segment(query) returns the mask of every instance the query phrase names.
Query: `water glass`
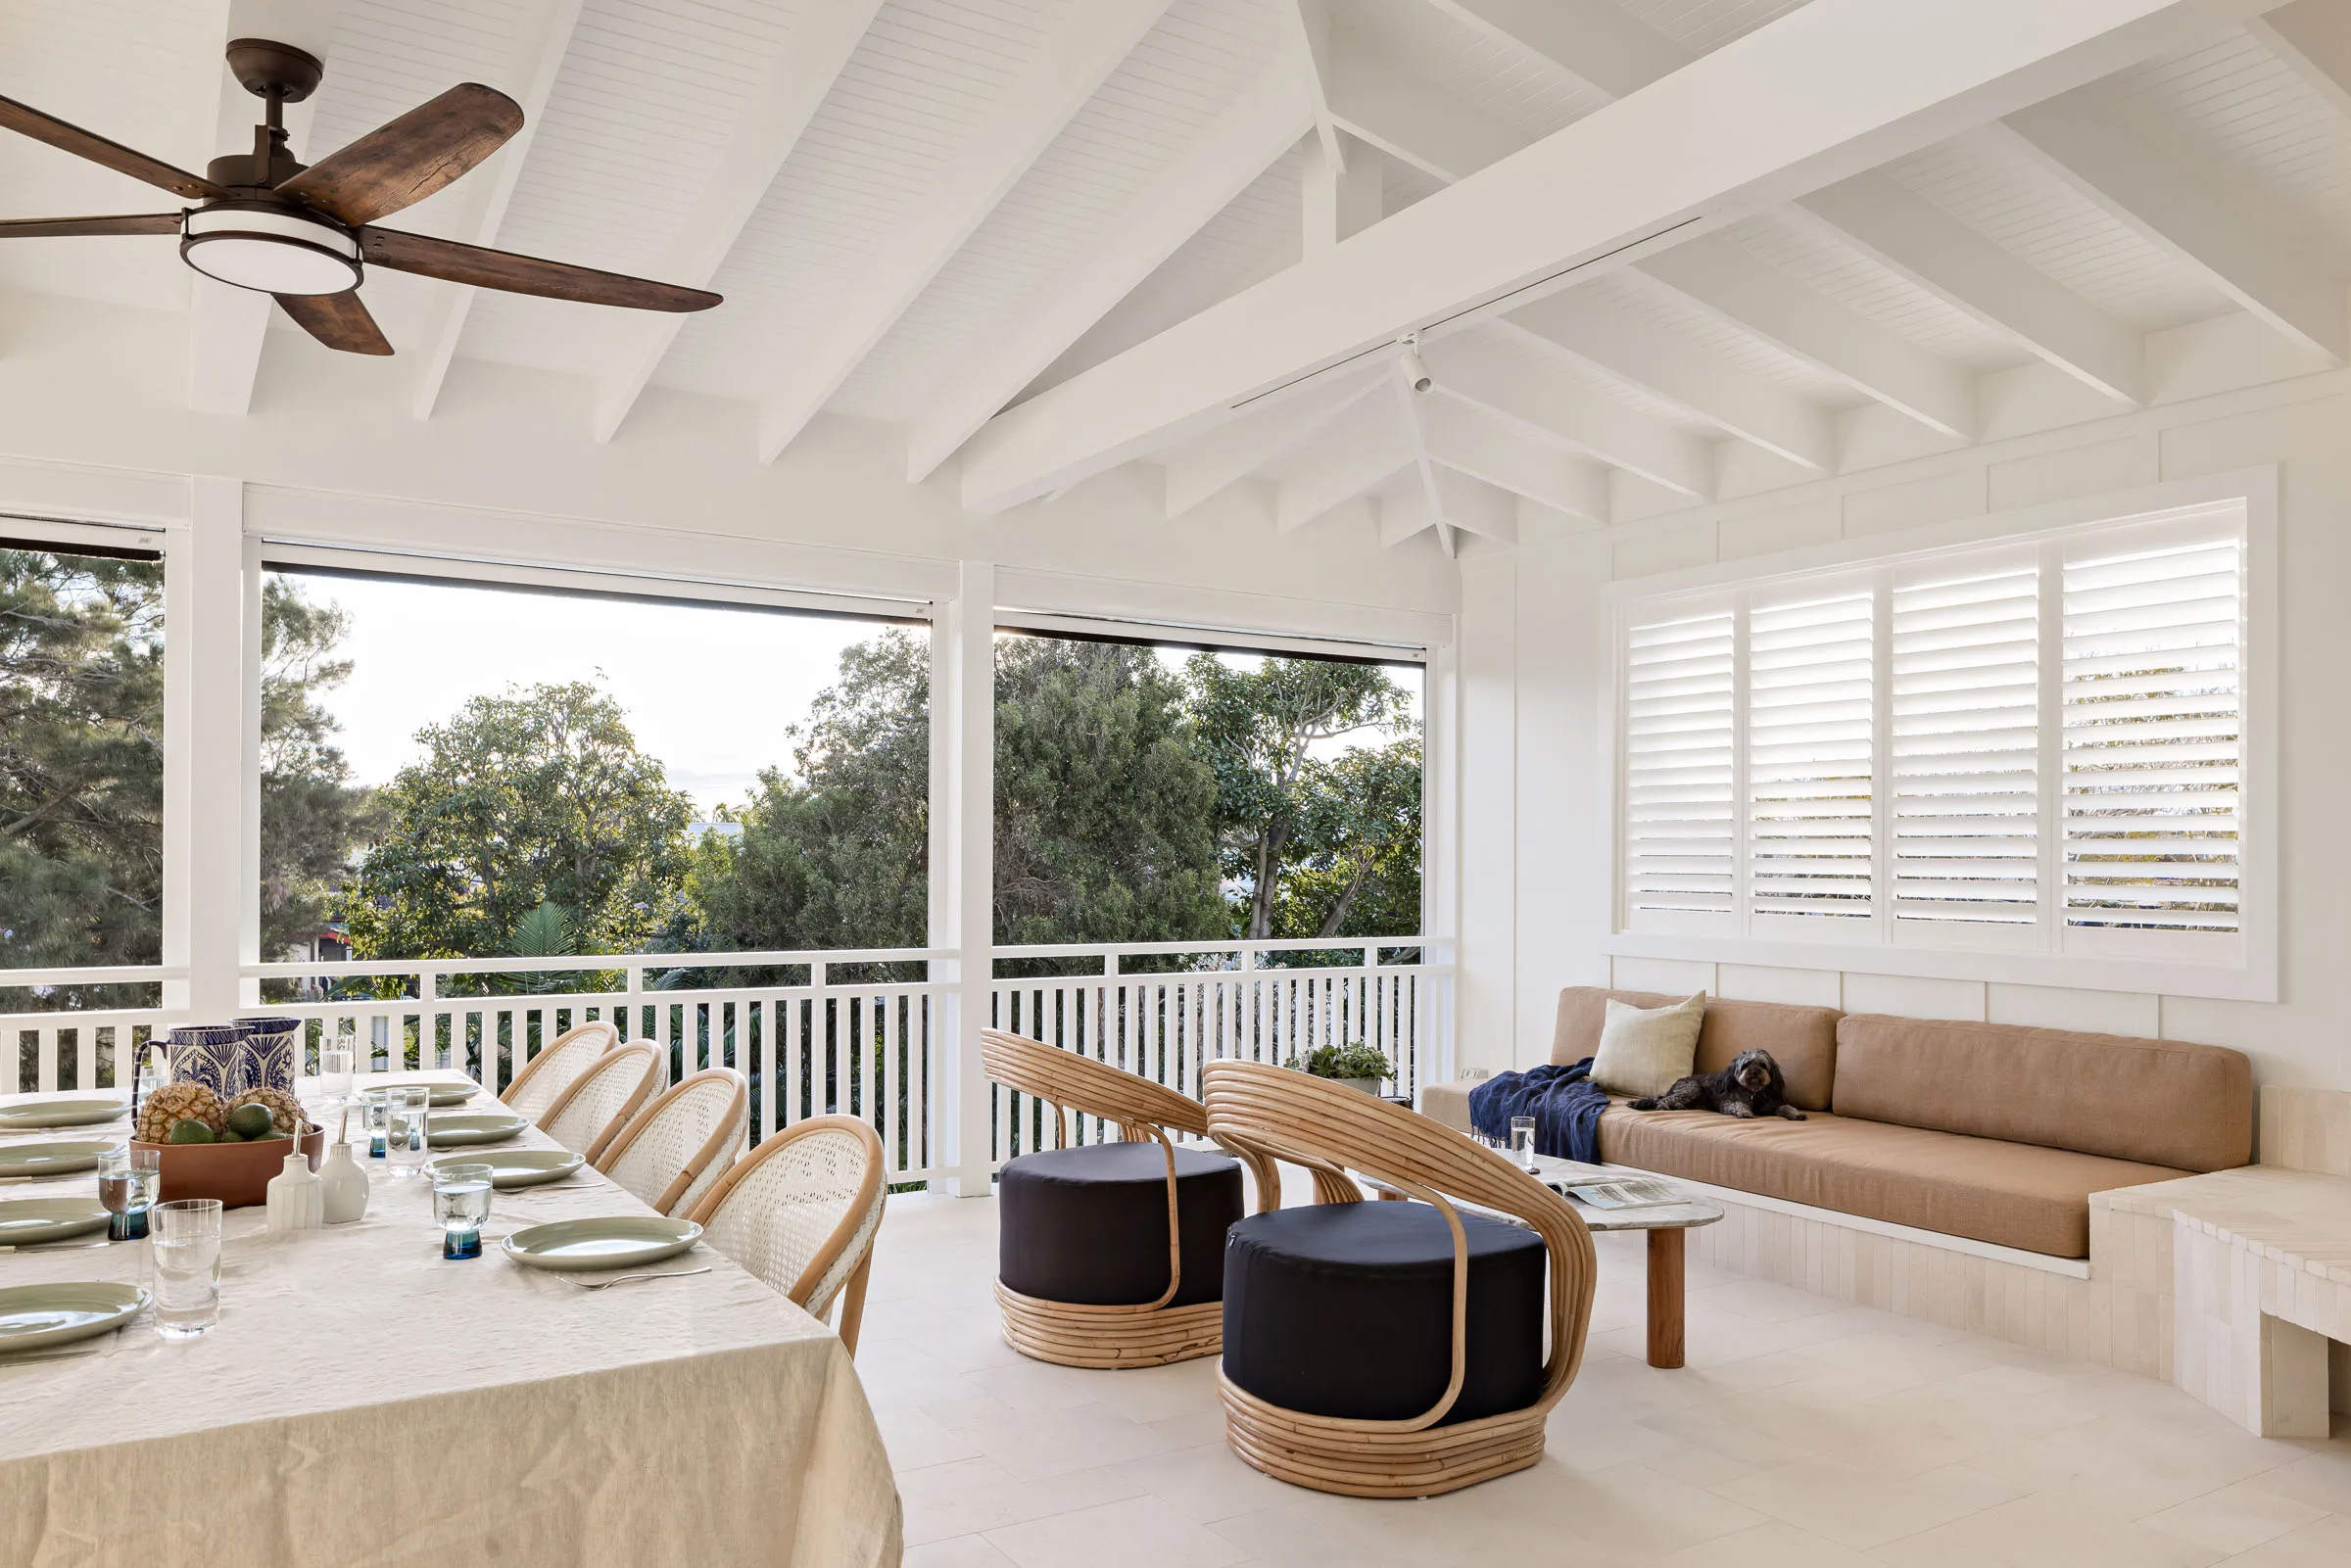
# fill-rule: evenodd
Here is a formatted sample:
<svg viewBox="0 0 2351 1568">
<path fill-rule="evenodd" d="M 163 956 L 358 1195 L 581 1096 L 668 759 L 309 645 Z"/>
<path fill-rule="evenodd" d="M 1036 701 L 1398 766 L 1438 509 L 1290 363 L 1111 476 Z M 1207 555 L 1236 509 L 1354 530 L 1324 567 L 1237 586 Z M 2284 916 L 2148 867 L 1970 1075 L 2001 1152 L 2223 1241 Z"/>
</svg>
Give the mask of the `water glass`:
<svg viewBox="0 0 2351 1568">
<path fill-rule="evenodd" d="M 100 1202 L 110 1212 L 109 1241 L 142 1240 L 149 1233 L 149 1212 L 159 1194 L 161 1151 L 118 1145 L 101 1157 L 98 1181 Z"/>
<path fill-rule="evenodd" d="M 482 1256 L 481 1229 L 491 1215 L 493 1166 L 480 1163 L 447 1163 L 432 1167 L 434 1215 L 443 1232 L 444 1259 L 473 1259 Z"/>
<path fill-rule="evenodd" d="M 212 1330 L 217 1321 L 221 1253 L 222 1203 L 216 1199 L 187 1199 L 155 1204 L 149 1212 L 150 1227 L 148 1247 L 155 1326 L 162 1338 L 174 1341 L 194 1339 Z"/>
<path fill-rule="evenodd" d="M 1512 1117 L 1510 1126 L 1510 1152 L 1511 1160 L 1530 1170 L 1534 1167 L 1535 1119 L 1530 1117 Z"/>
<path fill-rule="evenodd" d="M 397 1177 L 419 1174 L 429 1157 L 429 1119 L 430 1089 L 423 1085 L 395 1085 L 383 1089 L 383 1142 L 389 1171 Z"/>
<path fill-rule="evenodd" d="M 319 1057 L 319 1092 L 323 1100 L 338 1107 L 348 1101 L 352 1090 L 355 1057 L 354 1036 L 347 1032 L 322 1039 Z"/>
</svg>

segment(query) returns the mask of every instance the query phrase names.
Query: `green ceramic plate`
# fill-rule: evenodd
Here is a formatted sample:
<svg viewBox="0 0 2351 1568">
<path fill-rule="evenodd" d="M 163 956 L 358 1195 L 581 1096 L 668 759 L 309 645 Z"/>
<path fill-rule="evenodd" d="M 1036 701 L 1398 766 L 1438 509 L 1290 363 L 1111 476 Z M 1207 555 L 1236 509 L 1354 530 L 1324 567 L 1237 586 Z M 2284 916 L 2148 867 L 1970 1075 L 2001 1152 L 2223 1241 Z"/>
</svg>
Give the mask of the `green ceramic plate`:
<svg viewBox="0 0 2351 1568">
<path fill-rule="evenodd" d="M 96 1168 L 106 1151 L 116 1145 L 111 1141 L 59 1141 L 21 1144 L 0 1148 L 0 1177 L 45 1178 L 70 1174 Z"/>
<path fill-rule="evenodd" d="M 489 1164 L 492 1169 L 492 1184 L 497 1191 L 523 1188 L 561 1181 L 585 1165 L 585 1157 L 563 1149 L 484 1150 L 433 1160 L 432 1164 L 468 1163 Z"/>
<path fill-rule="evenodd" d="M 477 1086 L 469 1083 L 436 1083 L 427 1084 L 430 1091 L 429 1106 L 437 1110 L 465 1104 L 479 1092 Z"/>
<path fill-rule="evenodd" d="M 514 1261 L 535 1268 L 570 1271 L 614 1269 L 656 1262 L 689 1251 L 702 1235 L 702 1227 L 692 1222 L 653 1216 L 621 1216 L 568 1220 L 530 1227 L 508 1235 L 501 1246 Z"/>
<path fill-rule="evenodd" d="M 501 1142 L 518 1135 L 530 1125 L 524 1117 L 505 1112 L 431 1115 L 428 1118 L 428 1141 L 433 1148 L 471 1146 Z"/>
<path fill-rule="evenodd" d="M 110 1215 L 104 1207 L 89 1199 L 49 1198 L 0 1201 L 0 1246 L 23 1246 L 65 1240 L 106 1228 Z"/>
<path fill-rule="evenodd" d="M 148 1291 L 134 1286 L 102 1282 L 65 1282 L 0 1289 L 0 1355 L 90 1338 L 121 1326 L 149 1304 Z"/>
<path fill-rule="evenodd" d="M 127 1099 L 111 1097 L 78 1097 L 24 1102 L 0 1107 L 0 1130 L 96 1125 L 111 1121 L 127 1113 Z"/>
</svg>

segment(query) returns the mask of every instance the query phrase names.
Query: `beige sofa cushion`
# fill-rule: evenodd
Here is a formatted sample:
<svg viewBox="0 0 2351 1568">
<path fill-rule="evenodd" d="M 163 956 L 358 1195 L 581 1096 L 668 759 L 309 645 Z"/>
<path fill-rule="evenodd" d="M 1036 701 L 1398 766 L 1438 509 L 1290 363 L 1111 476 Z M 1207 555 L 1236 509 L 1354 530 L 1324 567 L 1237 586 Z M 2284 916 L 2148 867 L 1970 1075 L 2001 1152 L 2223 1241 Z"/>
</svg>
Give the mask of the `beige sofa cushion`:
<svg viewBox="0 0 2351 1568">
<path fill-rule="evenodd" d="M 2184 1172 L 2172 1167 L 1816 1113 L 1802 1122 L 1769 1119 L 1743 1120 L 1700 1112 L 1641 1113 L 1617 1106 L 1603 1114 L 1598 1131 L 1603 1161 L 1914 1227 L 2064 1258 L 2087 1257 L 2089 1193 L 2173 1179 Z"/>
<path fill-rule="evenodd" d="M 1635 1097 L 1660 1095 L 1692 1070 L 1707 998 L 1703 990 L 1683 1002 L 1658 1009 L 1642 1009 L 1611 999 L 1604 1004 L 1605 1021 L 1589 1075 L 1592 1082 L 1612 1095 Z"/>
<path fill-rule="evenodd" d="M 1829 1108 L 1836 1066 L 1838 1013 L 1832 1009 L 1709 998 L 1706 1005 L 1692 1071 L 1722 1071 L 1741 1051 L 1757 1047 L 1768 1051 L 1782 1069 L 1791 1104 L 1807 1111 Z M 1595 1055 L 1605 1020 L 1605 1005 L 1610 998 L 1644 1010 L 1671 1006 L 1683 999 L 1672 995 L 1592 987 L 1570 987 L 1560 991 L 1551 1061 L 1563 1066 Z"/>
<path fill-rule="evenodd" d="M 1836 1031 L 1834 1102 L 1838 1115 L 2203 1173 L 2244 1164 L 2250 1157 L 2254 1103 L 2249 1060 L 2239 1052 L 2204 1045 L 2041 1028 L 1857 1015 L 1844 1017 Z"/>
</svg>

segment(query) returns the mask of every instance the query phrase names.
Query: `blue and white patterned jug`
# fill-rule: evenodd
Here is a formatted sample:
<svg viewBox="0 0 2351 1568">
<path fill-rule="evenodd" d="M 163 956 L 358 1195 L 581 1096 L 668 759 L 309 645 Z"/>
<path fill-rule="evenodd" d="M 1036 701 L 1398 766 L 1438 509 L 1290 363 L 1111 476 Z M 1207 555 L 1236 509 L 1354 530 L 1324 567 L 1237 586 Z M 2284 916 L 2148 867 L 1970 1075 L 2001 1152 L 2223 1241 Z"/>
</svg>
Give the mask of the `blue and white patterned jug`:
<svg viewBox="0 0 2351 1568">
<path fill-rule="evenodd" d="M 236 1025 L 191 1025 L 172 1028 L 169 1032 L 169 1057 L 172 1082 L 198 1082 L 227 1100 L 241 1091 L 239 1048 L 246 1032 Z"/>
<path fill-rule="evenodd" d="M 303 1037 L 304 1020 L 288 1017 L 254 1017 L 235 1020 L 236 1026 L 245 1032 L 237 1049 L 236 1093 L 259 1087 L 274 1088 L 290 1095 L 295 1092 L 299 1048 Z"/>
</svg>

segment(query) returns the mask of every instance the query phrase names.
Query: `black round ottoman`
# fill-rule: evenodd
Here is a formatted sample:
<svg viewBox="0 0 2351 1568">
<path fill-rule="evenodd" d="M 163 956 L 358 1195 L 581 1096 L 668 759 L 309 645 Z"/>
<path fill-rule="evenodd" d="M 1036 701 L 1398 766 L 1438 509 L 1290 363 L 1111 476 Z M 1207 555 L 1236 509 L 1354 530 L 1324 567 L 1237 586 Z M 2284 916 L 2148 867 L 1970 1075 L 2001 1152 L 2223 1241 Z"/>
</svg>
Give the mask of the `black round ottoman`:
<svg viewBox="0 0 2351 1568">
<path fill-rule="evenodd" d="M 1228 1157 L 1179 1149 L 1175 1152 L 1180 1278 L 1176 1295 L 1155 1311 L 1117 1311 L 1158 1302 L 1170 1284 L 1166 1152 L 1157 1141 L 1087 1146 L 1024 1155 L 1003 1166 L 998 1184 L 999 1249 L 998 1292 L 1008 1344 L 1038 1358 L 1085 1366 L 1146 1365 L 1216 1353 L 1219 1336 L 1225 1231 L 1243 1212 L 1242 1167 Z"/>
<path fill-rule="evenodd" d="M 1442 1397 L 1451 1377 L 1453 1262 L 1452 1234 L 1438 1210 L 1421 1203 L 1364 1202 L 1316 1206 L 1256 1214 L 1234 1223 L 1227 1236 L 1223 1279 L 1223 1373 L 1234 1386 L 1280 1409 L 1339 1418 L 1398 1421 L 1422 1415 Z M 1464 1385 L 1439 1426 L 1525 1408 L 1542 1395 L 1547 1250 L 1538 1235 L 1498 1220 L 1463 1214 L 1469 1258 Z"/>
</svg>

